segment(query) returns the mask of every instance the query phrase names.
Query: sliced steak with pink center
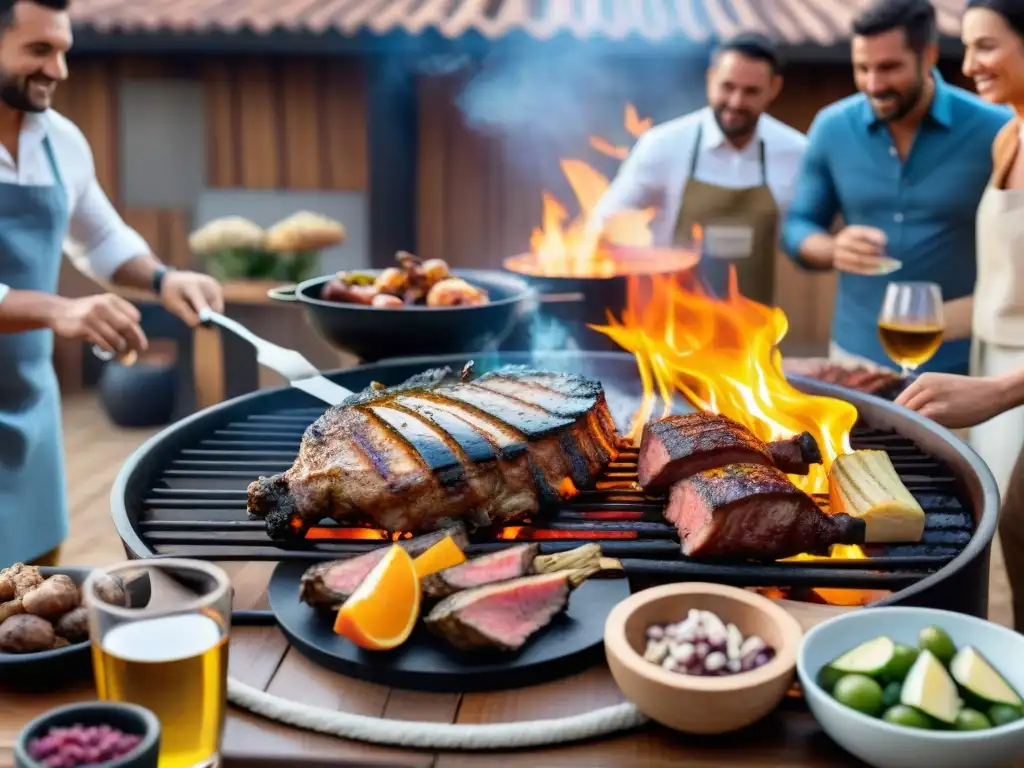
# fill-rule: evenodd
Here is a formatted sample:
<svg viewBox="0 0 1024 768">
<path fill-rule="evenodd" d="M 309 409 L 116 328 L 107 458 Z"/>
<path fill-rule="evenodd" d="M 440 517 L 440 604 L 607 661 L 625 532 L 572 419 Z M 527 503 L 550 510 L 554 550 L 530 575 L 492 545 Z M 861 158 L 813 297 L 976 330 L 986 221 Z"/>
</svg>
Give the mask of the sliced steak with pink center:
<svg viewBox="0 0 1024 768">
<path fill-rule="evenodd" d="M 309 605 L 336 609 L 341 606 L 389 551 L 392 543 L 388 543 L 354 558 L 320 563 L 312 566 L 304 573 L 300 583 L 300 599 Z M 456 524 L 449 528 L 426 535 L 396 542 L 415 558 L 449 535 L 462 550 L 469 545 L 464 525 Z"/>
<path fill-rule="evenodd" d="M 472 559 L 467 562 L 425 577 L 421 583 L 423 595 L 430 599 L 440 599 L 459 591 L 522 577 L 531 572 L 533 561 L 539 552 L 539 545 L 535 543 L 518 545 Z"/>
<path fill-rule="evenodd" d="M 515 651 L 521 648 L 531 636 L 550 623 L 552 619 L 566 609 L 571 589 L 568 570 L 548 574 L 529 576 L 456 593 L 439 602 L 425 618 L 425 626 L 457 648 L 464 650 L 496 649 L 506 651 Z"/>
<path fill-rule="evenodd" d="M 698 473 L 673 486 L 665 511 L 665 517 L 676 526 L 681 538 L 684 554 L 693 557 L 727 557 L 762 560 L 775 560 L 803 553 L 826 555 L 833 544 L 864 544 L 865 526 L 864 521 L 842 514 L 826 515 L 813 499 L 798 488 L 779 469 L 753 464 L 735 464 Z"/>
<path fill-rule="evenodd" d="M 758 438 L 746 427 L 727 417 L 713 413 L 699 412 L 668 417 L 646 424 L 642 434 L 638 459 L 638 483 L 645 489 L 662 489 L 701 471 L 738 463 L 774 466 L 789 474 L 807 474 L 811 464 L 821 464 L 822 456 L 814 437 L 806 432 L 792 438 L 766 443 Z"/>
</svg>

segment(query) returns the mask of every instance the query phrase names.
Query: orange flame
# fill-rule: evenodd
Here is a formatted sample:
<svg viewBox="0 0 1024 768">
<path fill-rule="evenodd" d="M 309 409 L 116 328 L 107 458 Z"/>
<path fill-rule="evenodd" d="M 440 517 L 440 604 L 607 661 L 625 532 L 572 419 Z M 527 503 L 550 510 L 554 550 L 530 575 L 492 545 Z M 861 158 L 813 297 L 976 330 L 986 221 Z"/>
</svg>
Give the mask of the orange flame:
<svg viewBox="0 0 1024 768">
<path fill-rule="evenodd" d="M 709 295 L 691 273 L 682 269 L 648 271 L 643 277 L 634 270 L 617 270 L 609 244 L 631 246 L 656 260 L 674 252 L 652 249 L 652 210 L 621 212 L 601 228 L 591 222 L 591 212 L 608 188 L 608 180 L 581 160 L 565 160 L 560 164 L 579 203 L 580 216 L 566 227 L 567 210 L 549 193 L 543 194 L 542 226 L 532 233 L 529 254 L 505 262 L 511 270 L 533 265 L 534 274 L 602 277 L 628 273 L 628 302 L 620 320 L 609 314 L 607 326 L 591 326 L 635 356 L 643 389 L 642 403 L 631 425 L 629 437 L 636 443 L 645 423 L 653 417 L 669 416 L 677 393 L 701 410 L 723 414 L 741 423 L 765 441 L 787 438 L 805 431 L 813 434 L 823 454 L 824 465 L 812 467 L 808 476 L 791 476 L 794 483 L 808 493 L 828 494 L 828 471 L 835 456 L 851 451 L 850 433 L 858 418 L 856 407 L 842 400 L 805 394 L 791 385 L 783 372 L 779 345 L 788 330 L 788 321 L 782 309 L 762 305 L 739 295 L 733 269 L 726 298 Z M 641 121 L 631 105 L 626 110 L 627 131 L 637 137 L 650 127 L 650 120 Z M 860 547 L 833 547 L 832 557 L 864 558 Z M 592 139 L 591 145 L 616 157 L 623 153 L 608 142 Z M 691 236 L 699 251 L 703 231 L 696 225 Z"/>
<path fill-rule="evenodd" d="M 742 297 L 737 291 L 735 272 L 731 273 L 729 294 L 724 300 L 707 294 L 696 281 L 677 276 L 629 277 L 627 305 L 621 322 L 610 315 L 608 326 L 590 326 L 608 336 L 636 358 L 643 387 L 643 398 L 628 435 L 636 443 L 644 425 L 655 415 L 656 401 L 661 400 L 660 418 L 669 415 L 677 391 L 695 408 L 727 416 L 741 423 L 765 441 L 782 439 L 807 431 L 813 435 L 821 449 L 825 465 L 812 467 L 807 477 L 793 476 L 793 481 L 807 493 L 828 493 L 827 471 L 836 455 L 852 451 L 848 438 L 859 414 L 854 406 L 842 400 L 804 394 L 786 380 L 778 347 L 789 326 L 784 312 Z"/>
</svg>

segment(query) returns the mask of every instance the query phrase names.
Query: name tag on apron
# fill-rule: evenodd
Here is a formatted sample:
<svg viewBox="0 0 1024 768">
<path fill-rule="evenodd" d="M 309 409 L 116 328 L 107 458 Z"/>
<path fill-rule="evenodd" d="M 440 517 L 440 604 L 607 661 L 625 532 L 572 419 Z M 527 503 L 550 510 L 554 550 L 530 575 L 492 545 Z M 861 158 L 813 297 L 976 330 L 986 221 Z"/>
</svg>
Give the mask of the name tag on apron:
<svg viewBox="0 0 1024 768">
<path fill-rule="evenodd" d="M 712 258 L 728 260 L 737 260 L 749 258 L 753 255 L 754 245 L 754 228 L 748 225 L 736 223 L 715 223 L 704 226 L 702 248 L 704 256 Z"/>
</svg>

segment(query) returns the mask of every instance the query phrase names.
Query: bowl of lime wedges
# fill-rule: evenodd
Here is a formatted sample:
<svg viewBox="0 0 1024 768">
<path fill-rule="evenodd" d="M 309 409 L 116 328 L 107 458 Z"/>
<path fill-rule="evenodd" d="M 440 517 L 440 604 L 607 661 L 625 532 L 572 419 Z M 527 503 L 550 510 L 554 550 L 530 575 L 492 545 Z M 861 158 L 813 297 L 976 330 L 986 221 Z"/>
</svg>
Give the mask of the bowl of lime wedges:
<svg viewBox="0 0 1024 768">
<path fill-rule="evenodd" d="M 931 768 L 998 767 L 1014 765 L 1024 754 L 1024 636 L 994 623 L 963 614 L 924 608 L 888 607 L 857 610 L 820 624 L 805 635 L 797 658 L 797 673 L 808 706 L 826 734 L 847 751 L 875 768 L 905 768 L 919 764 Z"/>
</svg>

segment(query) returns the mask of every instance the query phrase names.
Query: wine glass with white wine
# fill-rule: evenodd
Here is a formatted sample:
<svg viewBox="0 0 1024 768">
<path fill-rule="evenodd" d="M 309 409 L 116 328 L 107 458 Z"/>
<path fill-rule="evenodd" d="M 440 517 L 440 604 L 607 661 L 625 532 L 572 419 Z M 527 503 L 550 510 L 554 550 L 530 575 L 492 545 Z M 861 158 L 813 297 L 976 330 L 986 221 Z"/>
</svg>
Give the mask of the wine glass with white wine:
<svg viewBox="0 0 1024 768">
<path fill-rule="evenodd" d="M 908 377 L 919 367 L 930 360 L 942 344 L 944 332 L 943 303 L 941 289 L 937 284 L 928 282 L 893 282 L 888 284 L 878 322 L 878 332 L 881 344 L 892 361 L 900 366 L 903 378 Z"/>
</svg>

